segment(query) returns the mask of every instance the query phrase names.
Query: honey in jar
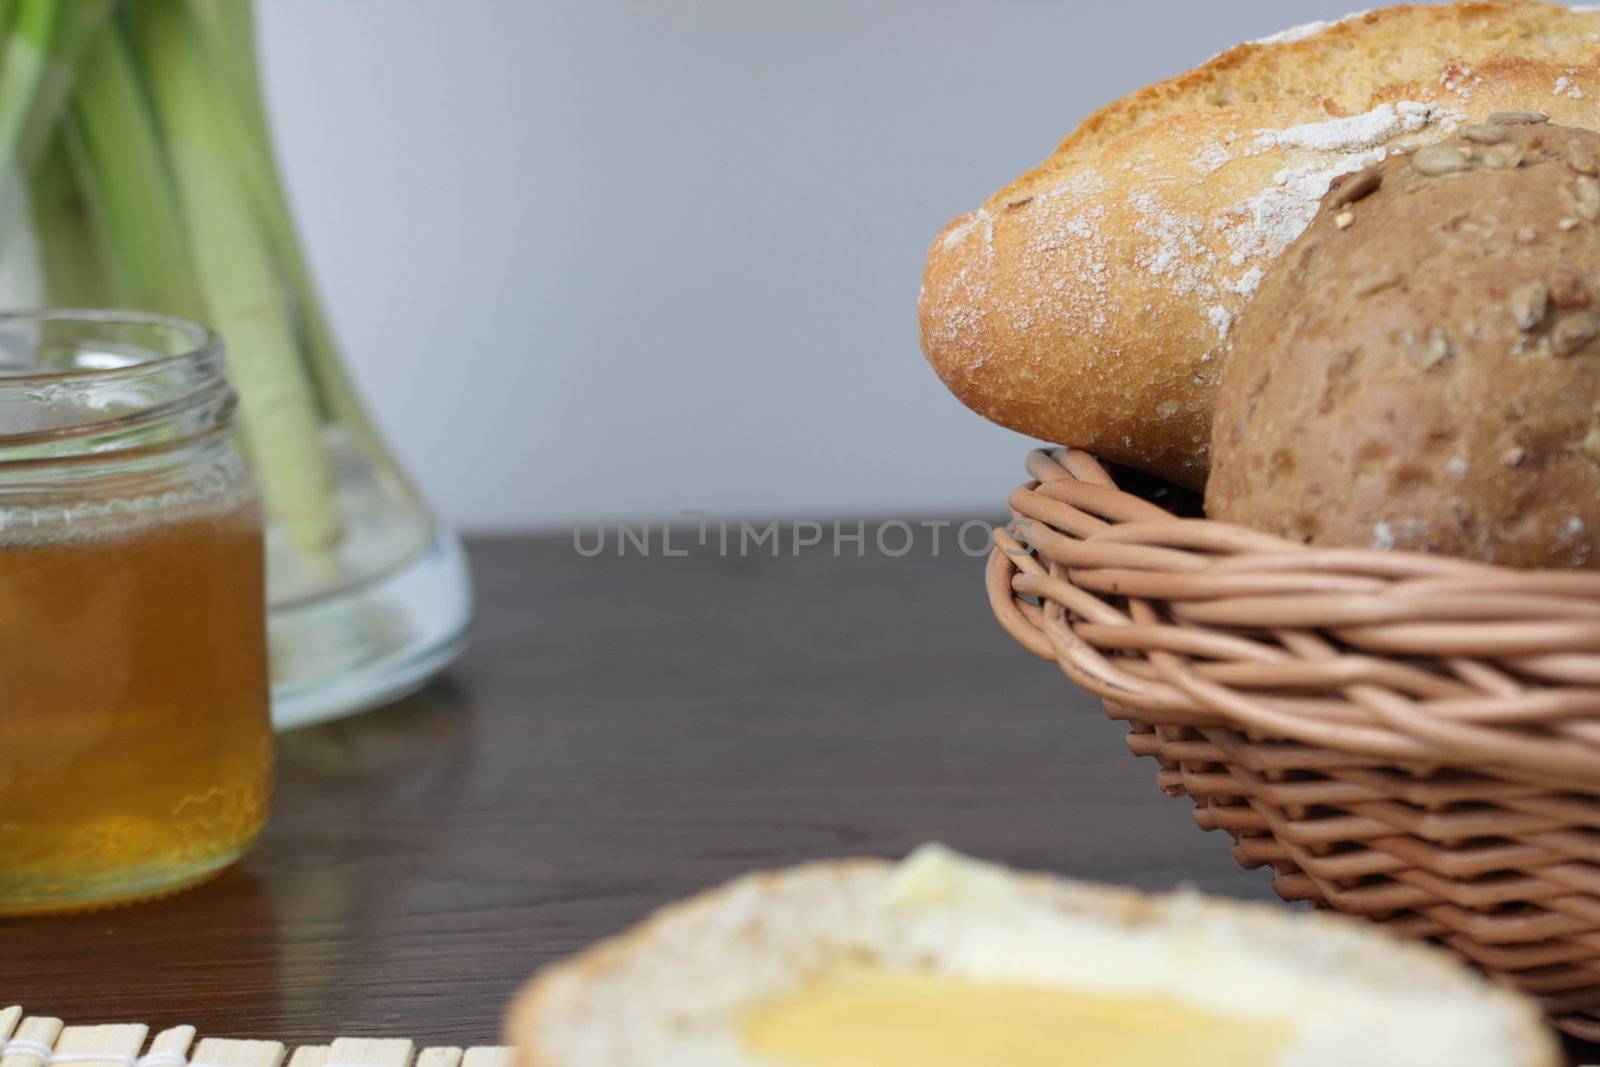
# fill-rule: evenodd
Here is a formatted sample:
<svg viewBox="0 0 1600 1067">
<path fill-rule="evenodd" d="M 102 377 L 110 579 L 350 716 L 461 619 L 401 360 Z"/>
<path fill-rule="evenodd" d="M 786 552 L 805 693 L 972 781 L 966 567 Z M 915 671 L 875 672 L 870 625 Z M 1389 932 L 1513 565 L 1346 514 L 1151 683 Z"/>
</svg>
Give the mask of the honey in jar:
<svg viewBox="0 0 1600 1067">
<path fill-rule="evenodd" d="M 261 518 L 253 483 L 231 440 L 232 395 L 221 375 L 220 353 L 198 328 L 134 319 L 137 329 L 99 320 L 69 329 L 61 320 L 0 319 L 0 334 L 23 328 L 38 351 L 25 369 L 0 375 L 0 914 L 69 909 L 158 895 L 197 881 L 229 864 L 251 845 L 266 819 L 271 777 Z M 30 411 L 17 393 L 26 383 L 49 409 Z M 110 366 L 84 370 L 85 349 Z"/>
</svg>

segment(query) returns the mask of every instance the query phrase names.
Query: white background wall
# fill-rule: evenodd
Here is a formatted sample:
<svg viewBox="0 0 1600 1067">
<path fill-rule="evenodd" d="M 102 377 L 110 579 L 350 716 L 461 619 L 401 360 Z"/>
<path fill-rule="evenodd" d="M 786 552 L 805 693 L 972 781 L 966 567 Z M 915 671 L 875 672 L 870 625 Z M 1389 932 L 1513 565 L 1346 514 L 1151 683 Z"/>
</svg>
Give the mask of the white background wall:
<svg viewBox="0 0 1600 1067">
<path fill-rule="evenodd" d="M 1345 10 L 1339 0 L 1078 2 L 615 2 L 608 0 L 259 0 L 262 41 L 278 143 L 309 251 L 355 374 L 403 458 L 441 508 L 469 529 L 560 526 L 582 519 L 655 517 L 704 506 L 715 516 L 993 513 L 1019 478 L 1026 440 L 973 417 L 948 396 L 919 356 L 914 309 L 924 251 L 938 227 L 1044 156 L 1095 105 L 1190 66 L 1235 42 Z"/>
</svg>

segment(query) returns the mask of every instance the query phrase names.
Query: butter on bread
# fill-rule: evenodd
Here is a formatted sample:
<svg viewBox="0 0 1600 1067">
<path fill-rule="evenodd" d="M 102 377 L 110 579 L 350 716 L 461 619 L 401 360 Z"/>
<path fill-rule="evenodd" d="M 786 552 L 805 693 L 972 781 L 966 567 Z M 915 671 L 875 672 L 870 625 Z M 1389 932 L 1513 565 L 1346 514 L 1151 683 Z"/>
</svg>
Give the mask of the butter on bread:
<svg viewBox="0 0 1600 1067">
<path fill-rule="evenodd" d="M 898 865 L 869 859 L 817 864 L 750 876 L 662 911 L 635 929 L 543 971 L 520 993 L 507 1015 L 506 1034 L 521 1067 L 773 1067 L 744 1047 L 739 1023 L 752 1009 L 795 994 L 839 966 L 937 974 L 955 979 L 1135 997 L 1156 996 L 1201 1011 L 1287 1022 L 1288 1044 L 1269 1062 L 1300 1067 L 1551 1067 L 1559 1061 L 1554 1041 L 1531 1003 L 1486 982 L 1440 950 L 1391 940 L 1373 928 L 1338 917 L 1220 901 L 1189 893 L 1150 897 L 1124 890 L 1008 871 L 930 846 Z M 1197 1048 L 1209 1039 L 1204 1031 L 1192 1035 Z"/>
<path fill-rule="evenodd" d="M 922 344 L 929 361 L 958 398 L 988 418 L 1037 438 L 1076 446 L 1197 488 L 1205 481 L 1214 398 L 1236 321 L 1267 267 L 1308 225 L 1333 177 L 1367 167 L 1390 153 L 1441 140 L 1460 126 L 1502 111 L 1534 110 L 1564 124 L 1600 129 L 1600 14 L 1537 0 L 1388 7 L 1233 48 L 1186 74 L 1136 92 L 1093 113 L 1044 162 L 944 228 L 929 251 L 919 304 Z"/>
</svg>

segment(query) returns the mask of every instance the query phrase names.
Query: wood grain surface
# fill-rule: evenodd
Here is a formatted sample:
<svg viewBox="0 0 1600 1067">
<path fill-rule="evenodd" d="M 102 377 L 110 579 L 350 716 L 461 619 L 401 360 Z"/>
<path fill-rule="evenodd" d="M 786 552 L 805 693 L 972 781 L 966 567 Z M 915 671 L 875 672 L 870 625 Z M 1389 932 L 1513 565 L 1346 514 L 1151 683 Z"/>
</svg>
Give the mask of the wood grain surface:
<svg viewBox="0 0 1600 1067">
<path fill-rule="evenodd" d="M 336 1036 L 408 1036 L 422 1043 L 492 1044 L 508 996 L 538 965 L 629 924 L 654 907 L 753 868 L 854 853 L 896 856 L 930 838 L 1009 863 L 1156 889 L 1185 883 L 1226 895 L 1273 900 L 1266 874 L 1236 868 L 1225 837 L 1196 830 L 1188 806 L 1156 791 L 1153 765 L 1127 754 L 1121 730 L 1053 667 L 1016 648 L 991 619 L 982 594 L 982 561 L 923 543 L 903 558 L 814 550 L 724 558 L 706 549 L 681 557 L 583 556 L 566 537 L 478 539 L 470 545 L 481 608 L 474 645 L 450 672 L 416 697 L 360 717 L 281 735 L 275 816 L 257 849 L 212 883 L 152 904 L 68 917 L 0 922 L 0 999 L 80 1023 L 195 1024 L 203 1034 L 314 1043 Z M 1573 1046 L 1574 1058 L 1600 1061 L 1600 1051 Z"/>
</svg>

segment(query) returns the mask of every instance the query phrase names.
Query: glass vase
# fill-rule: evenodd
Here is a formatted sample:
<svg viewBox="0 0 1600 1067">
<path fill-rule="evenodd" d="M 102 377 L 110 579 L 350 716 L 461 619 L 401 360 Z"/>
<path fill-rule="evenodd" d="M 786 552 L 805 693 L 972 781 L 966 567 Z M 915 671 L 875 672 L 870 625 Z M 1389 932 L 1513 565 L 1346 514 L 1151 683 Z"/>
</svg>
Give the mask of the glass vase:
<svg viewBox="0 0 1600 1067">
<path fill-rule="evenodd" d="M 274 723 L 287 727 L 371 706 L 415 688 L 460 652 L 471 615 L 470 583 L 459 542 L 418 493 L 375 428 L 345 371 L 300 247 L 274 158 L 260 84 L 251 7 L 240 0 L 17 0 L 0 11 L 0 305 L 137 309 L 204 321 L 223 336 L 240 402 L 240 444 L 258 476 L 267 515 L 268 589 Z"/>
</svg>

